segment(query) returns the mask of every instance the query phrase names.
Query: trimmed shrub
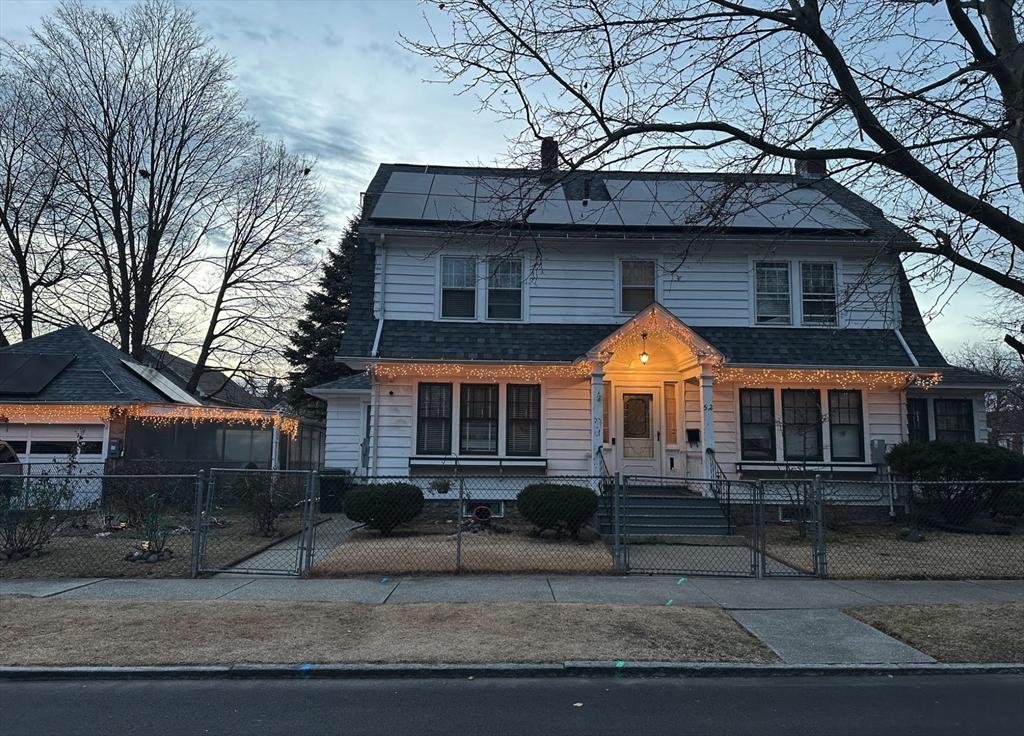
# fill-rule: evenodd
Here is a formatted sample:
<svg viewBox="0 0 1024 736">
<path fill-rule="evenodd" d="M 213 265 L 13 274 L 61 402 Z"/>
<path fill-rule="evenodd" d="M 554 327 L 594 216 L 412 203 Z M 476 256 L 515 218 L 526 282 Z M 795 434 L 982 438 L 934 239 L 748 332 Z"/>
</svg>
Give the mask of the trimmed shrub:
<svg viewBox="0 0 1024 736">
<path fill-rule="evenodd" d="M 567 532 L 576 539 L 581 529 L 592 519 L 598 509 L 598 496 L 587 487 L 563 484 L 536 483 L 525 487 L 517 496 L 517 510 L 537 528 L 537 532 L 553 529 L 560 538 Z"/>
<path fill-rule="evenodd" d="M 959 526 L 967 524 L 981 512 L 992 510 L 1013 488 L 1012 484 L 985 484 L 981 481 L 1024 481 L 1024 456 L 1007 449 L 993 445 L 967 442 L 934 442 L 903 443 L 892 448 L 886 457 L 893 472 L 912 481 L 922 483 L 915 491 L 914 501 L 920 511 L 939 515 L 948 523 Z"/>
<path fill-rule="evenodd" d="M 389 535 L 397 525 L 410 522 L 423 511 L 424 501 L 422 490 L 413 484 L 397 482 L 393 483 L 352 486 L 346 493 L 343 502 L 343 513 L 353 521 L 362 523 L 370 528 L 379 530 L 383 536 Z"/>
</svg>

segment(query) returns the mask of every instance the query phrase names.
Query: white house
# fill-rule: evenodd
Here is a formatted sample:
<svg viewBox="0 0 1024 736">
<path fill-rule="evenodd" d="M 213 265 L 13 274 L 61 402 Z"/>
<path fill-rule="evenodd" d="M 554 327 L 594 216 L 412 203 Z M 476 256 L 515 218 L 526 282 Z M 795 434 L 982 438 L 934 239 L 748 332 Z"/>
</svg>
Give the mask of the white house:
<svg viewBox="0 0 1024 736">
<path fill-rule="evenodd" d="M 949 366 L 925 329 L 894 248 L 911 237 L 889 222 L 877 208 L 820 172 L 750 176 L 685 173 L 572 172 L 381 164 L 365 195 L 350 317 L 338 359 L 363 373 L 309 391 L 327 401 L 326 465 L 378 477 L 450 473 L 454 467 L 484 473 L 596 476 L 617 473 L 645 476 L 757 478 L 807 472 L 871 480 L 885 447 L 914 437 L 982 441 L 986 434 L 983 395 L 994 379 Z"/>
</svg>

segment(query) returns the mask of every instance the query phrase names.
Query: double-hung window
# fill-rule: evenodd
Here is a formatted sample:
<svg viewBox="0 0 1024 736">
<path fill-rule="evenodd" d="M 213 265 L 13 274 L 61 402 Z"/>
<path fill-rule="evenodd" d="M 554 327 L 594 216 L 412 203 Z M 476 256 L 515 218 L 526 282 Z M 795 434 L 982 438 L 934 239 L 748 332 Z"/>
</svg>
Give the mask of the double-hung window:
<svg viewBox="0 0 1024 736">
<path fill-rule="evenodd" d="M 418 391 L 417 430 L 416 452 L 420 455 L 449 455 L 451 451 L 452 407 L 452 383 L 420 383 Z"/>
<path fill-rule="evenodd" d="M 772 389 L 739 389 L 741 429 L 741 459 L 746 460 L 757 460 L 774 461 L 776 453 L 775 448 L 775 424 L 774 393 Z"/>
<path fill-rule="evenodd" d="M 835 325 L 837 321 L 837 289 L 836 264 L 832 262 L 802 262 L 801 267 L 801 308 L 803 325 Z"/>
<path fill-rule="evenodd" d="M 626 313 L 637 313 L 656 301 L 656 262 L 652 260 L 622 260 L 620 264 L 621 298 L 621 312 Z"/>
<path fill-rule="evenodd" d="M 460 400 L 460 454 L 473 455 L 496 455 L 498 451 L 498 384 L 474 384 L 462 383 L 461 387 Z"/>
<path fill-rule="evenodd" d="M 935 399 L 933 404 L 934 408 L 936 440 L 951 442 L 973 442 L 975 438 L 973 411 L 973 402 L 969 399 Z"/>
<path fill-rule="evenodd" d="M 522 283 L 523 260 L 518 258 L 490 258 L 488 262 L 487 318 L 497 320 L 522 320 Z"/>
<path fill-rule="evenodd" d="M 506 453 L 510 456 L 540 456 L 540 384 L 507 384 L 506 417 Z"/>
<path fill-rule="evenodd" d="M 791 299 L 790 266 L 788 262 L 757 262 L 755 266 L 755 288 L 756 324 L 787 325 L 792 323 L 792 306 Z"/>
<path fill-rule="evenodd" d="M 907 407 L 908 427 L 908 438 L 910 442 L 929 442 L 930 436 L 928 414 L 928 399 L 924 398 L 908 398 L 906 403 Z"/>
<path fill-rule="evenodd" d="M 472 256 L 442 256 L 441 261 L 441 318 L 475 319 L 476 313 L 477 259 Z"/>
<path fill-rule="evenodd" d="M 820 392 L 816 389 L 782 389 L 783 441 L 784 456 L 786 460 L 809 461 L 819 461 L 823 460 L 822 441 L 822 420 L 820 400 Z"/>
<path fill-rule="evenodd" d="M 833 461 L 853 461 L 860 462 L 865 460 L 862 397 L 861 391 L 855 390 L 830 390 L 828 394 L 831 455 Z"/>
</svg>

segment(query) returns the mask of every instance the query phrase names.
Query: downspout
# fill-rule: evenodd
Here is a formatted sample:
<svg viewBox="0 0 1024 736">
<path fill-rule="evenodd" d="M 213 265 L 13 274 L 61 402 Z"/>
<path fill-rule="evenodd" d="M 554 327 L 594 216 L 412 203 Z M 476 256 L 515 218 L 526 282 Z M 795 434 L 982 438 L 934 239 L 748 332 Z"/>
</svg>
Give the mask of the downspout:
<svg viewBox="0 0 1024 736">
<path fill-rule="evenodd" d="M 918 367 L 920 363 L 912 351 L 901 332 L 899 328 L 894 328 L 894 332 L 900 344 L 910 360 L 913 366 Z"/>
<path fill-rule="evenodd" d="M 373 345 L 371 351 L 371 358 L 376 359 L 378 352 L 385 317 L 386 303 L 386 261 L 385 234 L 381 233 L 378 238 L 381 249 L 380 268 L 381 285 L 380 290 L 380 306 L 377 327 Z M 376 476 L 378 472 L 380 399 L 379 384 L 374 373 L 370 373 L 373 390 L 372 401 L 371 418 L 373 422 L 371 462 L 371 475 Z M 370 361 L 372 366 L 375 361 Z"/>
</svg>

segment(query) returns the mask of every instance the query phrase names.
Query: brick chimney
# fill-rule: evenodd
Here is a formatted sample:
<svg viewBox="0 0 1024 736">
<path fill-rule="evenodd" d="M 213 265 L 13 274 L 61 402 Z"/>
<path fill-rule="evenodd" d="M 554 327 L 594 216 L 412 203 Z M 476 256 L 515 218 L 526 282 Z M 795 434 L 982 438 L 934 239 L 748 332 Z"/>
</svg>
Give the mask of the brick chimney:
<svg viewBox="0 0 1024 736">
<path fill-rule="evenodd" d="M 794 170 L 796 174 L 802 176 L 819 178 L 828 176 L 827 161 L 823 159 L 803 160 L 794 160 Z M 818 150 L 811 147 L 808 152 Z"/>
<path fill-rule="evenodd" d="M 541 169 L 546 173 L 554 172 L 558 170 L 558 142 L 552 137 L 544 137 L 541 142 Z"/>
</svg>

